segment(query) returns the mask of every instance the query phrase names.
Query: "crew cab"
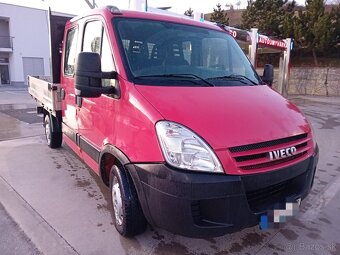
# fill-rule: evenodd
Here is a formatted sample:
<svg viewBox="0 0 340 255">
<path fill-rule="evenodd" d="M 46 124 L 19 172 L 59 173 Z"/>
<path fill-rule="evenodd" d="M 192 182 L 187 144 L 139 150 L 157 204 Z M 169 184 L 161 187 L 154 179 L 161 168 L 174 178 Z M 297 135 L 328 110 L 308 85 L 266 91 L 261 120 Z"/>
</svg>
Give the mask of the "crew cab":
<svg viewBox="0 0 340 255">
<path fill-rule="evenodd" d="M 114 7 L 105 7 L 67 21 L 54 18 L 60 26 L 64 26 L 64 35 L 57 35 L 57 28 L 51 32 L 53 70 L 52 77 L 29 77 L 29 93 L 37 100 L 39 112 L 43 113 L 47 142 L 51 148 L 58 148 L 65 142 L 102 180 L 111 189 L 112 205 L 115 227 L 122 236 L 132 236 L 144 232 L 147 223 L 181 235 L 199 238 L 221 235 L 259 224 L 260 217 L 275 209 L 284 207 L 285 203 L 299 201 L 305 198 L 311 190 L 318 160 L 318 148 L 307 120 L 297 107 L 268 86 L 272 80 L 272 67 L 267 66 L 262 77 L 258 75 L 232 36 L 221 26 L 189 19 L 144 12 L 122 11 Z M 63 40 L 61 56 L 58 49 Z"/>
</svg>

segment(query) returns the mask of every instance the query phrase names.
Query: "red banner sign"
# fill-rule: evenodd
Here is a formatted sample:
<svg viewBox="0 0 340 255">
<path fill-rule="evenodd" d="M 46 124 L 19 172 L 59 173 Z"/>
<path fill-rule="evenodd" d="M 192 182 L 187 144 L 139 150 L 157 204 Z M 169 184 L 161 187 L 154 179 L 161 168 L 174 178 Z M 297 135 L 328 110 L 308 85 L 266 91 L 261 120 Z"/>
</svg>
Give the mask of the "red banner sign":
<svg viewBox="0 0 340 255">
<path fill-rule="evenodd" d="M 233 30 L 229 30 L 229 34 L 235 38 L 237 37 L 237 31 Z"/>
<path fill-rule="evenodd" d="M 286 49 L 287 47 L 286 43 L 283 41 L 279 40 L 275 40 L 265 37 L 259 35 L 258 38 L 258 44 L 262 44 L 264 45 L 273 47 L 278 48 Z"/>
</svg>

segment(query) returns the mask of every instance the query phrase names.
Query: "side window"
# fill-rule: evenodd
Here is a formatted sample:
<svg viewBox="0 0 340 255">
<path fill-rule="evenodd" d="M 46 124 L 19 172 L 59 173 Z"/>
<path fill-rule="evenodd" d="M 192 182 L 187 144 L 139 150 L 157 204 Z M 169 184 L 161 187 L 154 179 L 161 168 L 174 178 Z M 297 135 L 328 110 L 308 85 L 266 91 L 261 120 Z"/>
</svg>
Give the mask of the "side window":
<svg viewBox="0 0 340 255">
<path fill-rule="evenodd" d="M 93 21 L 86 24 L 83 42 L 83 52 L 93 52 L 101 54 L 100 53 L 101 48 L 102 32 L 103 30 L 102 25 L 100 21 Z"/>
<path fill-rule="evenodd" d="M 103 72 L 115 71 L 115 67 L 109 41 L 105 31 L 103 31 L 102 45 L 101 56 L 101 67 Z M 110 79 L 103 79 L 102 82 L 102 86 L 115 86 L 116 82 L 116 80 Z"/>
<path fill-rule="evenodd" d="M 68 31 L 66 41 L 65 51 L 64 70 L 64 74 L 68 76 L 70 76 L 74 74 L 74 68 L 77 50 L 77 40 L 78 30 L 79 29 L 75 28 Z"/>
<path fill-rule="evenodd" d="M 113 61 L 112 54 L 109 41 L 105 31 L 103 33 L 102 46 L 101 57 L 101 61 L 102 71 L 114 71 L 115 69 L 114 63 Z"/>
<path fill-rule="evenodd" d="M 101 21 L 91 21 L 85 25 L 85 30 L 83 42 L 83 52 L 93 52 L 97 53 L 101 55 L 101 69 L 103 72 L 114 71 L 115 69 L 114 63 L 113 61 L 112 54 L 109 41 L 105 31 L 102 25 Z M 112 79 L 102 79 L 102 86 L 115 86 L 116 81 Z"/>
</svg>

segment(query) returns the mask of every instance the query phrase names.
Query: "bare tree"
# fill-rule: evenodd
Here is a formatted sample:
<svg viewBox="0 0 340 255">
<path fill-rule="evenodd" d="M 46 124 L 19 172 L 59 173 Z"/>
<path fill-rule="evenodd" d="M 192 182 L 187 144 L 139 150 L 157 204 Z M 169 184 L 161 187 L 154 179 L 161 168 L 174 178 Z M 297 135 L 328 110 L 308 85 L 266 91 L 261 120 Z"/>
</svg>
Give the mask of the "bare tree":
<svg viewBox="0 0 340 255">
<path fill-rule="evenodd" d="M 237 9 L 240 9 L 241 1 L 240 0 L 236 2 Z"/>
</svg>

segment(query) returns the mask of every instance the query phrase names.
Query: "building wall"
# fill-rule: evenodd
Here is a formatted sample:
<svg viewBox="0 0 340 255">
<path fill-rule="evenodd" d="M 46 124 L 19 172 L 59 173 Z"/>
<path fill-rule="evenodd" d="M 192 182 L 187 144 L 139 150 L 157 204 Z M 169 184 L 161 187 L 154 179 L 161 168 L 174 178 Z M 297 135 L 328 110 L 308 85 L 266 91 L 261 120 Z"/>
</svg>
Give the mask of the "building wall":
<svg viewBox="0 0 340 255">
<path fill-rule="evenodd" d="M 8 4 L 4 4 L 0 3 L 0 17 L 9 18 L 9 34 L 13 39 L 13 52 L 9 54 L 9 63 L 11 84 L 24 84 L 23 57 L 40 58 L 44 58 L 44 68 L 45 72 L 44 75 L 50 75 L 49 52 L 48 14 L 48 11 L 24 7 Z"/>
</svg>

